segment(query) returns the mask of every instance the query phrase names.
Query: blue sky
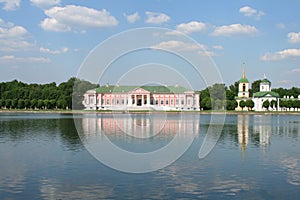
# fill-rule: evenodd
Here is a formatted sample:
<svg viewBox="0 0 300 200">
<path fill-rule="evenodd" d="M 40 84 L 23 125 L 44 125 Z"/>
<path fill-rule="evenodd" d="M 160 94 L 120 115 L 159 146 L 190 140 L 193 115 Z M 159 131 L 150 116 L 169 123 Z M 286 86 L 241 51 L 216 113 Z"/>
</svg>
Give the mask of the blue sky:
<svg viewBox="0 0 300 200">
<path fill-rule="evenodd" d="M 272 81 L 273 87 L 300 87 L 299 77 L 300 73 L 300 14 L 298 10 L 300 6 L 300 1 L 295 0 L 279 1 L 263 1 L 259 0 L 245 1 L 187 0 L 126 0 L 122 1 L 110 0 L 78 0 L 74 1 L 66 0 L 0 0 L 0 81 L 9 81 L 15 79 L 26 82 L 48 83 L 54 81 L 58 83 L 68 80 L 71 76 L 76 76 L 82 63 L 91 50 L 111 36 L 130 29 L 148 27 L 161 27 L 181 31 L 199 43 L 211 57 L 221 73 L 224 82 L 227 86 L 240 79 L 244 61 L 246 74 L 250 82 L 263 78 L 264 73 Z M 173 40 L 165 40 L 158 44 L 164 44 L 166 48 L 187 48 L 187 44 L 179 43 Z"/>
</svg>

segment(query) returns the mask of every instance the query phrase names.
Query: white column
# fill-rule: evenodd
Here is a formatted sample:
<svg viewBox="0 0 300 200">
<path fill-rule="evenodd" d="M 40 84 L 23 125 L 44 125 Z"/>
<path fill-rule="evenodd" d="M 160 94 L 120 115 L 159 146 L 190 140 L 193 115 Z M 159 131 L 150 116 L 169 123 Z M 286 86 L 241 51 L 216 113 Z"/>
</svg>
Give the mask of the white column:
<svg viewBox="0 0 300 200">
<path fill-rule="evenodd" d="M 144 95 L 142 95 L 142 100 L 141 105 L 144 106 Z"/>
<path fill-rule="evenodd" d="M 137 106 L 137 95 L 135 94 L 134 96 L 135 100 L 135 104 L 133 105 Z"/>
<path fill-rule="evenodd" d="M 150 106 L 150 94 L 147 94 L 147 106 Z"/>
</svg>

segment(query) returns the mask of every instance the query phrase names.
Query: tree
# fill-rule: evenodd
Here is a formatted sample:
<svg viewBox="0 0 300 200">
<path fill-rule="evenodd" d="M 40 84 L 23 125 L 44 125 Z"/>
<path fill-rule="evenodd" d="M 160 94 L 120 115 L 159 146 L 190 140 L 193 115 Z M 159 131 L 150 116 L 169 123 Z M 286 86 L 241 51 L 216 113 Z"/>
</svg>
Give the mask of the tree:
<svg viewBox="0 0 300 200">
<path fill-rule="evenodd" d="M 30 108 L 31 104 L 31 103 L 30 99 L 25 99 L 24 104 L 25 109 L 26 109 Z"/>
<path fill-rule="evenodd" d="M 277 101 L 273 99 L 270 103 L 270 105 L 273 109 L 275 107 L 276 109 L 277 105 Z"/>
<path fill-rule="evenodd" d="M 258 80 L 254 81 L 251 85 L 250 96 L 251 96 L 255 93 L 260 91 L 260 86 L 261 80 Z"/>
<path fill-rule="evenodd" d="M 294 107 L 299 109 L 300 107 L 300 100 L 295 100 L 294 103 Z"/>
<path fill-rule="evenodd" d="M 19 99 L 18 101 L 17 108 L 19 109 L 23 109 L 25 107 L 24 100 L 23 99 Z"/>
<path fill-rule="evenodd" d="M 11 107 L 11 103 L 12 103 L 11 99 L 6 99 L 5 101 L 5 105 L 7 109 L 10 109 Z"/>
<path fill-rule="evenodd" d="M 253 100 L 250 99 L 246 100 L 245 104 L 247 108 L 248 106 L 248 110 L 250 107 L 250 110 L 252 110 L 254 106 L 254 104 Z"/>
<path fill-rule="evenodd" d="M 18 102 L 18 100 L 17 99 L 13 99 L 11 103 L 11 107 L 14 109 L 17 108 Z"/>
<path fill-rule="evenodd" d="M 227 100 L 226 107 L 227 110 L 235 110 L 235 109 L 237 106 L 238 105 L 236 100 Z"/>
<path fill-rule="evenodd" d="M 286 108 L 290 109 L 291 107 L 292 109 L 293 104 L 293 100 L 289 99 L 291 100 L 288 100 L 284 103 L 286 103 Z"/>
<path fill-rule="evenodd" d="M 5 105 L 5 100 L 4 99 L 0 99 L 0 109 L 4 107 Z"/>
<path fill-rule="evenodd" d="M 66 109 L 67 103 L 65 99 L 61 98 L 59 98 L 56 102 L 56 106 L 60 109 Z"/>
<path fill-rule="evenodd" d="M 267 109 L 267 111 L 270 105 L 270 102 L 267 100 L 263 102 L 263 107 Z"/>
<path fill-rule="evenodd" d="M 218 99 L 215 101 L 214 108 L 212 109 L 217 110 L 224 110 L 225 105 L 224 104 L 225 101 L 223 101 L 219 99 Z"/>
<path fill-rule="evenodd" d="M 239 103 L 239 105 L 242 109 L 243 110 L 246 105 L 246 102 L 243 100 L 242 99 Z"/>
<path fill-rule="evenodd" d="M 38 109 L 42 109 L 44 106 L 44 101 L 41 99 L 40 98 L 37 102 L 37 107 Z"/>
<path fill-rule="evenodd" d="M 31 105 L 30 107 L 33 109 L 36 109 L 37 108 L 38 100 L 37 99 L 33 99 L 30 101 Z"/>
<path fill-rule="evenodd" d="M 205 97 L 201 99 L 200 103 L 200 107 L 204 109 L 205 110 L 210 110 L 212 108 L 211 101 L 210 97 Z"/>
</svg>

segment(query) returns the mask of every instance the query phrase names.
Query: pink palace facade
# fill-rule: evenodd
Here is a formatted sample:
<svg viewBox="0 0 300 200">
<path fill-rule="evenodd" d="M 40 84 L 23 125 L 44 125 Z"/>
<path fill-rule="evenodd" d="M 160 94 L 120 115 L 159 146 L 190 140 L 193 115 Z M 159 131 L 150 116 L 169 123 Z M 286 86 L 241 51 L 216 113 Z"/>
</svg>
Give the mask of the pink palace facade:
<svg viewBox="0 0 300 200">
<path fill-rule="evenodd" d="M 85 110 L 200 110 L 199 101 L 200 101 L 200 97 L 199 93 L 180 86 L 114 86 L 106 85 L 92 90 L 88 90 L 84 95 L 83 103 Z"/>
</svg>

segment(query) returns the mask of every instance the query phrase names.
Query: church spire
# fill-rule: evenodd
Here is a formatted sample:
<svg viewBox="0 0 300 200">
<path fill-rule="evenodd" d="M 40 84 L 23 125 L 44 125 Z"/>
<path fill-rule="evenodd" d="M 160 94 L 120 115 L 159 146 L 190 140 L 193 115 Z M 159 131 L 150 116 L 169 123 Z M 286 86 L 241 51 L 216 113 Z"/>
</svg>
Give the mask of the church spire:
<svg viewBox="0 0 300 200">
<path fill-rule="evenodd" d="M 243 78 L 247 77 L 245 75 L 245 63 L 243 63 L 242 74 L 242 78 Z"/>
</svg>

